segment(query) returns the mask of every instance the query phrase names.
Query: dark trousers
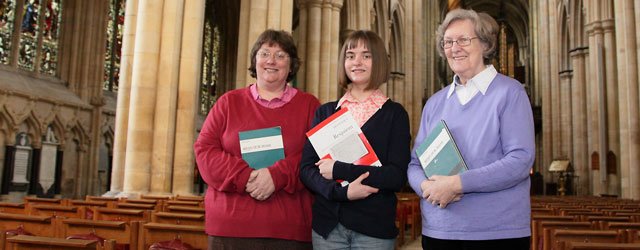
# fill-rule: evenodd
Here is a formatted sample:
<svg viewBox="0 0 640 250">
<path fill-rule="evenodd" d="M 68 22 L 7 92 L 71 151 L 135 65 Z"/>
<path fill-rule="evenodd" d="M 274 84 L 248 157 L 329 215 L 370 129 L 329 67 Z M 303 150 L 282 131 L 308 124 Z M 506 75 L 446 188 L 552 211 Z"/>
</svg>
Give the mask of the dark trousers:
<svg viewBox="0 0 640 250">
<path fill-rule="evenodd" d="M 311 242 L 302 242 L 290 240 L 267 238 L 245 238 L 210 236 L 208 238 L 208 250 L 243 250 L 247 249 L 258 250 L 309 250 L 313 248 Z"/>
<path fill-rule="evenodd" d="M 422 235 L 422 248 L 425 250 L 485 250 L 501 249 L 524 250 L 530 250 L 530 237 L 505 239 L 489 240 L 445 240 L 433 238 Z"/>
</svg>

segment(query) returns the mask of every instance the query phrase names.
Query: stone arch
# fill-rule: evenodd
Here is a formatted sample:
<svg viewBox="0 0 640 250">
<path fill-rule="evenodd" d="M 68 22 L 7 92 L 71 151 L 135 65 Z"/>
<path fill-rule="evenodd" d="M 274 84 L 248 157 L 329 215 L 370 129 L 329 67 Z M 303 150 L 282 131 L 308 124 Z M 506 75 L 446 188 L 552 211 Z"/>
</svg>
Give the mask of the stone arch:
<svg viewBox="0 0 640 250">
<path fill-rule="evenodd" d="M 570 14 L 568 13 L 567 6 L 561 5 L 559 11 L 560 15 L 559 29 L 557 34 L 560 36 L 560 52 L 559 54 L 560 70 L 568 70 L 572 69 L 571 60 L 569 54 L 569 52 L 571 49 L 572 34 L 569 31 L 571 26 L 569 23 Z"/>
<path fill-rule="evenodd" d="M 27 131 L 22 132 L 26 132 L 28 136 L 29 136 L 32 143 L 32 147 L 37 148 L 41 147 L 42 128 L 41 123 L 38 119 L 34 112 L 29 112 L 28 115 L 24 116 L 22 120 L 16 125 L 21 126 L 19 125 L 23 124 L 28 128 Z M 15 131 L 16 133 L 19 131 Z"/>
<path fill-rule="evenodd" d="M 65 125 L 57 114 L 56 114 L 44 120 L 41 127 L 42 135 L 42 136 L 46 136 L 48 128 L 50 125 L 52 128 L 52 130 L 56 138 L 57 142 L 60 146 L 60 148 L 63 148 L 65 143 L 66 133 Z"/>
</svg>

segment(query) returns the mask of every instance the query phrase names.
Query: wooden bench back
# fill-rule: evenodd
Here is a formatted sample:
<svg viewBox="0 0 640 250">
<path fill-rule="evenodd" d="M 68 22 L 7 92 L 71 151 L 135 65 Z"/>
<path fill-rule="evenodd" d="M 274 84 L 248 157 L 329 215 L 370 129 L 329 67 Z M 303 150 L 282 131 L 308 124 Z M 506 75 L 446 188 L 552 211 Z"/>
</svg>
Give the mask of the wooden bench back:
<svg viewBox="0 0 640 250">
<path fill-rule="evenodd" d="M 143 230 L 140 242 L 139 249 L 148 249 L 153 243 L 171 240 L 174 239 L 179 239 L 197 249 L 207 249 L 208 245 L 208 237 L 205 233 L 203 226 L 183 225 L 179 225 L 156 223 L 151 222 L 143 225 Z"/>
<path fill-rule="evenodd" d="M 79 235 L 93 233 L 98 236 L 107 239 L 114 240 L 116 244 L 128 244 L 130 250 L 136 250 L 138 246 L 138 242 L 140 227 L 140 222 L 132 221 L 133 222 L 113 221 L 99 221 L 80 219 L 67 219 L 62 221 L 63 229 L 63 237 L 67 237 L 73 235 Z"/>
</svg>

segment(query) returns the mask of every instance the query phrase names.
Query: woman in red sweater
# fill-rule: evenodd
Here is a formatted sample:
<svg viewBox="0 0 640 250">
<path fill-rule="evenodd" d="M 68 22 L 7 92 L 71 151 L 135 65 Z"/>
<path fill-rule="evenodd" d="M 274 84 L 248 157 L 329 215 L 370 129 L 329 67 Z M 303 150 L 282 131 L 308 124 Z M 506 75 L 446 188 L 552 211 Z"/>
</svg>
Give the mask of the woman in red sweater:
<svg viewBox="0 0 640 250">
<path fill-rule="evenodd" d="M 229 91 L 219 98 L 206 119 L 194 147 L 199 170 L 208 187 L 205 197 L 206 219 L 206 232 L 209 236 L 209 249 L 311 249 L 311 211 L 312 197 L 298 178 L 302 148 L 306 140 L 305 133 L 309 128 L 319 101 L 313 96 L 287 85 L 295 76 L 300 64 L 293 38 L 285 31 L 267 30 L 259 36 L 251 51 L 250 75 L 258 81 L 245 88 Z M 273 144 L 259 144 L 261 140 L 248 140 L 243 137 L 241 145 L 241 133 L 266 128 L 280 132 L 268 137 L 261 137 L 269 142 L 276 140 Z M 253 154 L 274 155 L 273 152 L 284 152 L 284 157 L 277 157 L 275 162 L 258 161 L 256 165 L 249 158 L 251 147 L 245 143 L 253 143 L 253 148 L 267 147 L 267 151 L 259 150 Z"/>
</svg>

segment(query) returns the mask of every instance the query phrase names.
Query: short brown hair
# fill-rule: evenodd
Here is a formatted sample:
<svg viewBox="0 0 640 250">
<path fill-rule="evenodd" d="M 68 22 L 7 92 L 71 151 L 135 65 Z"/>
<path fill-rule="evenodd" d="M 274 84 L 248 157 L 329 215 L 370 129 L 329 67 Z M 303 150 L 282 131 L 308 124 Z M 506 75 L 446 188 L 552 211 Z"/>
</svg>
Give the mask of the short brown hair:
<svg viewBox="0 0 640 250">
<path fill-rule="evenodd" d="M 446 58 L 442 45 L 445 31 L 452 22 L 460 20 L 470 20 L 473 24 L 475 33 L 478 38 L 486 47 L 483 53 L 483 60 L 485 65 L 490 64 L 491 59 L 495 56 L 497 45 L 497 36 L 499 27 L 496 21 L 489 15 L 485 13 L 478 13 L 473 10 L 459 9 L 455 9 L 447 13 L 441 25 L 437 28 L 436 37 L 437 51 L 442 58 Z"/>
<path fill-rule="evenodd" d="M 346 51 L 357 47 L 360 42 L 368 49 L 372 56 L 372 64 L 370 81 L 366 89 L 377 89 L 383 83 L 387 82 L 390 76 L 390 60 L 383 41 L 376 33 L 368 30 L 359 30 L 349 33 L 344 42 L 339 56 L 338 71 L 338 84 L 346 90 L 351 81 L 347 76 L 344 67 Z"/>
<path fill-rule="evenodd" d="M 278 31 L 271 29 L 267 29 L 258 37 L 252 48 L 250 56 L 251 60 L 251 64 L 248 69 L 250 74 L 253 78 L 257 78 L 256 65 L 256 56 L 258 51 L 264 43 L 271 45 L 277 44 L 289 55 L 290 61 L 290 70 L 287 77 L 286 81 L 289 82 L 294 79 L 299 68 L 301 63 L 301 61 L 297 53 L 297 49 L 293 40 L 291 34 L 283 30 Z"/>
</svg>

